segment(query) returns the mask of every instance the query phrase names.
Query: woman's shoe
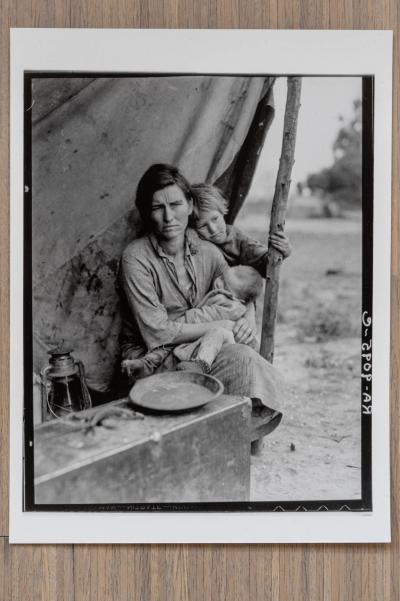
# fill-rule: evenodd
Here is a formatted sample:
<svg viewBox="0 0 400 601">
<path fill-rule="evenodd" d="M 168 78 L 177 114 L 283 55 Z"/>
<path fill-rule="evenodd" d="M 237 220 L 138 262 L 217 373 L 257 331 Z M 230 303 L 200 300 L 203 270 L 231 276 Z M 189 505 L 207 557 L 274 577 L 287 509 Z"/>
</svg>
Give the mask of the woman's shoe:
<svg viewBox="0 0 400 601">
<path fill-rule="evenodd" d="M 282 420 L 282 412 L 270 408 L 262 404 L 259 399 L 252 399 L 251 428 L 251 442 L 258 440 L 275 430 Z"/>
</svg>

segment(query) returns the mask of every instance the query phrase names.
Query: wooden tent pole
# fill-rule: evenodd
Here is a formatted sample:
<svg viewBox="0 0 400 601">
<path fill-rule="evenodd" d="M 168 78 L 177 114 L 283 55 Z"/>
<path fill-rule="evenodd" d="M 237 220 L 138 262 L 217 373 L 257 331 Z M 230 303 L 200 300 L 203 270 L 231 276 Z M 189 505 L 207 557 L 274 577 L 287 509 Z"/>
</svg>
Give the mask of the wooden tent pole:
<svg viewBox="0 0 400 601">
<path fill-rule="evenodd" d="M 301 82 L 301 77 L 287 77 L 287 98 L 285 111 L 282 147 L 271 212 L 269 235 L 284 230 L 286 208 L 291 180 L 291 175 L 294 159 L 298 115 L 300 106 Z M 262 325 L 262 332 L 260 354 L 272 364 L 274 353 L 274 337 L 279 285 L 279 274 L 282 255 L 270 245 L 269 249 Z"/>
</svg>

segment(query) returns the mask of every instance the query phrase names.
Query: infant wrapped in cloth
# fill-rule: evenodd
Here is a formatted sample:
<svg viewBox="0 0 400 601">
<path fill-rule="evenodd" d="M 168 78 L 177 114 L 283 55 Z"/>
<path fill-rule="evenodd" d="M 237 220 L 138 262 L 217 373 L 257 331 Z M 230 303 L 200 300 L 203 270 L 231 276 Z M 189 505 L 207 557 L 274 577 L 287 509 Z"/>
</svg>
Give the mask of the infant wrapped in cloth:
<svg viewBox="0 0 400 601">
<path fill-rule="evenodd" d="M 228 320 L 232 314 L 232 308 L 236 309 L 237 318 L 244 317 L 254 331 L 256 330 L 255 317 L 255 302 L 262 289 L 262 277 L 254 268 L 243 265 L 228 268 L 223 275 L 215 281 L 213 290 L 207 293 L 196 307 L 203 308 L 202 321 L 207 321 L 207 307 L 218 305 L 219 320 Z M 172 348 L 173 355 L 181 362 L 177 365 L 178 370 L 194 370 L 208 373 L 216 357 L 224 344 L 234 344 L 235 340 L 231 330 L 219 327 L 192 342 L 178 345 Z M 149 352 L 142 358 L 123 361 L 122 368 L 132 380 L 148 376 L 154 373 L 162 364 L 167 355 L 171 354 L 171 348 L 160 347 Z M 255 336 L 249 344 L 257 350 L 259 344 Z M 215 320 L 211 315 L 209 321 Z"/>
</svg>

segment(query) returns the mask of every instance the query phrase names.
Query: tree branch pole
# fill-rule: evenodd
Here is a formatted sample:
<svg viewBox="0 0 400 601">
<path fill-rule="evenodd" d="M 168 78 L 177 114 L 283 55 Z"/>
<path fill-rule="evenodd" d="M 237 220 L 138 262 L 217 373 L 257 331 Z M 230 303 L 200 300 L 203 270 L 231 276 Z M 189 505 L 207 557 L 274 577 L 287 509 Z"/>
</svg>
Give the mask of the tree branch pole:
<svg viewBox="0 0 400 601">
<path fill-rule="evenodd" d="M 294 160 L 298 116 L 300 105 L 301 77 L 287 77 L 287 98 L 285 111 L 282 147 L 271 212 L 269 235 L 284 230 L 286 209 L 291 180 L 291 176 Z M 264 304 L 262 324 L 262 332 L 260 354 L 272 364 L 274 355 L 274 338 L 279 286 L 279 277 L 282 254 L 269 245 Z"/>
</svg>

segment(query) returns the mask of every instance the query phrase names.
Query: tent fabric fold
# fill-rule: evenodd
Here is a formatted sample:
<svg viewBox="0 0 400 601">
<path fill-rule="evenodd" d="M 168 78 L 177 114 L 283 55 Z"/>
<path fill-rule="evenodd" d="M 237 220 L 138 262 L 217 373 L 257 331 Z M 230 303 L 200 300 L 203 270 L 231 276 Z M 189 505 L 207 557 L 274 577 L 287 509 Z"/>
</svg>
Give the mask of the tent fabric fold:
<svg viewBox="0 0 400 601">
<path fill-rule="evenodd" d="M 48 362 L 47 350 L 62 341 L 74 349 L 74 355 L 83 361 L 89 386 L 100 391 L 109 390 L 118 362 L 118 339 L 120 323 L 116 279 L 121 251 L 138 234 L 140 226 L 134 203 L 136 186 L 142 174 L 154 162 L 165 162 L 178 166 L 190 182 L 215 181 L 233 164 L 251 126 L 258 104 L 265 93 L 270 78 L 259 77 L 159 76 L 134 77 L 60 78 L 41 77 L 33 79 L 32 94 L 32 258 L 34 371 L 38 373 Z"/>
</svg>

